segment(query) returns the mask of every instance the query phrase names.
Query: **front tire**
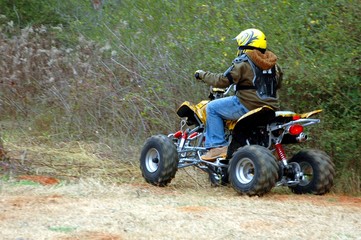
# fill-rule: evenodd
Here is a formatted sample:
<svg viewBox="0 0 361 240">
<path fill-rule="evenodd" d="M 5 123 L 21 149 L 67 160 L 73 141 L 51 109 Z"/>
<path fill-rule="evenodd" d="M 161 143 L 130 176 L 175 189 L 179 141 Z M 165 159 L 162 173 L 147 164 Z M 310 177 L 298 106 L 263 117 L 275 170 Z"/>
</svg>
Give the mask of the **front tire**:
<svg viewBox="0 0 361 240">
<path fill-rule="evenodd" d="M 176 172 L 178 168 L 178 155 L 175 144 L 166 136 L 162 135 L 156 135 L 158 136 L 153 136 L 147 139 L 145 143 L 141 152 L 140 161 L 140 167 L 142 174 L 143 178 L 150 184 L 163 187 L 170 183 L 175 176 Z"/>
<path fill-rule="evenodd" d="M 270 191 L 275 185 L 278 178 L 278 166 L 275 158 L 270 151 L 266 148 L 261 146 L 255 145 L 250 145 L 241 148 L 237 151 L 236 151 L 231 160 L 229 168 L 229 178 L 232 186 L 238 193 L 247 195 L 252 196 L 256 195 L 261 196 Z"/>
<path fill-rule="evenodd" d="M 319 150 L 313 149 L 306 150 L 302 150 L 291 158 L 289 162 L 295 162 L 299 164 L 304 176 L 298 185 L 294 186 L 289 186 L 293 193 L 300 194 L 304 194 L 308 193 L 312 194 L 321 195 L 329 192 L 333 185 L 333 181 L 335 174 L 334 165 L 329 156 L 324 152 Z"/>
</svg>

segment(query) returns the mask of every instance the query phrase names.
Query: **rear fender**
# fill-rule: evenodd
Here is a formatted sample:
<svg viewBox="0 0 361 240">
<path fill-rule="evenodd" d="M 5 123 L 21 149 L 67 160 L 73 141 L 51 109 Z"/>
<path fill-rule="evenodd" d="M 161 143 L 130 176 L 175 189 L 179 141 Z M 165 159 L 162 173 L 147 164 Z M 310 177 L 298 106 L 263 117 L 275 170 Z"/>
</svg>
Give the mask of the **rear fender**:
<svg viewBox="0 0 361 240">
<path fill-rule="evenodd" d="M 301 114 L 290 111 L 276 111 L 276 117 L 285 118 L 292 118 L 296 116 L 297 116 L 304 119 L 306 118 L 310 118 L 310 117 L 322 112 L 322 110 L 314 110 L 314 111 L 303 113 L 301 113 Z"/>
<path fill-rule="evenodd" d="M 300 114 L 300 117 L 303 118 L 310 118 L 310 117 L 322 112 L 322 110 L 316 110 L 309 112 Z"/>
<path fill-rule="evenodd" d="M 263 106 L 250 111 L 249 111 L 237 120 L 227 124 L 227 125 L 231 131 L 232 129 L 234 132 L 238 132 L 251 129 L 257 126 L 261 126 L 266 125 L 275 118 L 275 112 L 271 107 L 267 106 Z"/>
</svg>

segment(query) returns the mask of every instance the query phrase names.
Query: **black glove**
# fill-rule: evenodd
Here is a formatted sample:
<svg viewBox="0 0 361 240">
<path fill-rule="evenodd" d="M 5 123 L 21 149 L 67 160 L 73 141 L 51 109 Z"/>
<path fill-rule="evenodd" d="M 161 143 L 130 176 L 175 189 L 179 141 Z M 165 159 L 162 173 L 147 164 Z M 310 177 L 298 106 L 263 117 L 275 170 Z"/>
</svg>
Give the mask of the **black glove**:
<svg viewBox="0 0 361 240">
<path fill-rule="evenodd" d="M 203 78 L 205 73 L 206 72 L 202 70 L 198 70 L 194 73 L 196 74 L 194 75 L 197 80 L 203 80 Z"/>
</svg>

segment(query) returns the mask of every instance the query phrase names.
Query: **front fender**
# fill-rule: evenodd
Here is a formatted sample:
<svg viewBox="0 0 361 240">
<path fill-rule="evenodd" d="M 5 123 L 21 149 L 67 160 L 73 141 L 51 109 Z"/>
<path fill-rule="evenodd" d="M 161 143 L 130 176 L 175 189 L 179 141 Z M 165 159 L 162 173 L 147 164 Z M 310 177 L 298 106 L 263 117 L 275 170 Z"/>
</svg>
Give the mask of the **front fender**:
<svg viewBox="0 0 361 240">
<path fill-rule="evenodd" d="M 195 105 L 187 101 L 183 102 L 176 112 L 179 117 L 183 118 L 187 118 L 187 121 L 189 125 L 196 124 L 200 122 L 204 124 L 206 123 L 206 106 L 209 101 L 208 100 L 204 100 Z"/>
</svg>

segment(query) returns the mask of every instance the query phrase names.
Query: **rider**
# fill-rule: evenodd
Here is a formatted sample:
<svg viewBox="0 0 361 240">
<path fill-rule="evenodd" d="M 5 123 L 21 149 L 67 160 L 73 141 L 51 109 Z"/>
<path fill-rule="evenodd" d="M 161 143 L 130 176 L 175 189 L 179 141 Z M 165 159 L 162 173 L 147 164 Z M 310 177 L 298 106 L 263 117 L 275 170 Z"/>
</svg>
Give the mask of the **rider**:
<svg viewBox="0 0 361 240">
<path fill-rule="evenodd" d="M 238 42 L 238 48 L 237 57 L 233 60 L 232 65 L 223 73 L 212 73 L 208 71 L 197 70 L 195 74 L 196 78 L 214 87 L 223 88 L 227 87 L 233 84 L 235 85 L 236 95 L 210 101 L 207 105 L 206 112 L 207 116 L 206 123 L 206 137 L 205 146 L 209 151 L 200 158 L 207 161 L 215 161 L 217 157 L 225 157 L 227 153 L 227 147 L 228 143 L 225 139 L 224 124 L 225 119 L 232 120 L 236 120 L 249 111 L 265 105 L 269 106 L 276 110 L 279 109 L 278 97 L 276 92 L 280 87 L 282 75 L 281 69 L 276 65 L 277 56 L 272 52 L 267 49 L 266 35 L 258 29 L 246 29 L 233 39 Z"/>
</svg>

